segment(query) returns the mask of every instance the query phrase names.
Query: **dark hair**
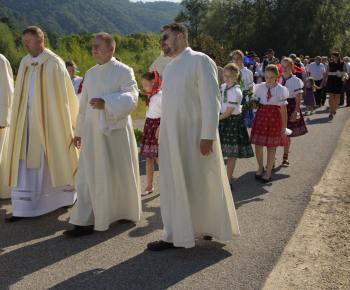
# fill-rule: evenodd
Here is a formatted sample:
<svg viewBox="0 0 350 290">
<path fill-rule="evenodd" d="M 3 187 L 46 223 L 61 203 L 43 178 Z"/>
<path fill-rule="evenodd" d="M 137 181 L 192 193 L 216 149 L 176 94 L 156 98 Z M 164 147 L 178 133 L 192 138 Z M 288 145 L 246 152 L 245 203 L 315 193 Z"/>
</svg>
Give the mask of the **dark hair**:
<svg viewBox="0 0 350 290">
<path fill-rule="evenodd" d="M 216 53 L 209 53 L 208 56 L 215 61 L 217 58 L 215 54 Z"/>
<path fill-rule="evenodd" d="M 169 29 L 173 32 L 177 34 L 183 34 L 186 45 L 188 45 L 188 32 L 187 28 L 183 25 L 178 23 L 174 23 L 166 25 L 165 25 L 161 27 L 161 32 L 162 34 L 165 30 Z"/>
<path fill-rule="evenodd" d="M 65 63 L 66 67 L 73 66 L 76 68 L 76 65 L 74 61 L 73 60 L 69 60 Z"/>
<path fill-rule="evenodd" d="M 340 55 L 339 52 L 334 52 L 331 54 L 339 58 L 339 64 L 342 64 L 343 63 Z"/>
<path fill-rule="evenodd" d="M 122 63 L 122 61 L 119 57 L 115 57 L 116 60 Z"/>
<path fill-rule="evenodd" d="M 141 79 L 145 79 L 149 81 L 151 81 L 155 79 L 155 74 L 152 72 L 148 72 L 144 73 L 141 77 Z"/>
<path fill-rule="evenodd" d="M 37 35 L 35 36 L 40 37 L 44 39 L 44 34 L 40 28 L 35 26 L 29 26 L 25 28 L 26 29 L 22 31 L 22 35 L 24 35 L 28 33 L 31 33 L 33 35 Z"/>
</svg>

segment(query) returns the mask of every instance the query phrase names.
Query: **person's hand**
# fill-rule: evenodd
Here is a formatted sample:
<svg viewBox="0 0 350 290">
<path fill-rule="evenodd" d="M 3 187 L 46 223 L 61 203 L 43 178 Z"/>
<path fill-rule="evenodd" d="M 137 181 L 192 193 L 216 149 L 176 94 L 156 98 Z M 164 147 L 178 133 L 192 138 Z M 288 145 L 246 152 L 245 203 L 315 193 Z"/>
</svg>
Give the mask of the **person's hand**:
<svg viewBox="0 0 350 290">
<path fill-rule="evenodd" d="M 74 141 L 74 146 L 78 149 L 82 148 L 81 147 L 81 137 L 76 137 L 78 136 L 74 137 L 73 143 Z"/>
<path fill-rule="evenodd" d="M 295 122 L 297 118 L 297 112 L 293 112 L 289 121 L 291 122 Z"/>
<path fill-rule="evenodd" d="M 256 109 L 256 103 L 253 103 L 251 110 L 252 109 Z"/>
<path fill-rule="evenodd" d="M 213 140 L 203 139 L 202 139 L 200 143 L 200 150 L 202 155 L 207 156 L 211 155 L 213 152 Z"/>
<path fill-rule="evenodd" d="M 103 110 L 105 107 L 105 101 L 103 99 L 99 98 L 92 98 L 90 102 L 89 102 L 92 108 L 94 109 Z"/>
<path fill-rule="evenodd" d="M 285 136 L 286 138 L 287 136 L 285 133 L 286 128 L 282 128 L 281 135 L 284 139 Z"/>
<path fill-rule="evenodd" d="M 159 139 L 160 127 L 161 126 L 159 126 L 156 131 L 155 136 L 157 140 Z"/>
</svg>

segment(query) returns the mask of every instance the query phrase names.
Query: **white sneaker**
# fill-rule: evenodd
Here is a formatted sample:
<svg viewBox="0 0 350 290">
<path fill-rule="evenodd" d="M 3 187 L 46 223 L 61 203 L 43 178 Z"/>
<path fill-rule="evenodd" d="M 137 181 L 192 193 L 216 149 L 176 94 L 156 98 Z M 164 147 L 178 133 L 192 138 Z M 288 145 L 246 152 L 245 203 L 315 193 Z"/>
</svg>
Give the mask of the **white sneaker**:
<svg viewBox="0 0 350 290">
<path fill-rule="evenodd" d="M 153 192 L 154 191 L 154 187 L 149 191 L 141 191 L 141 195 L 144 196 L 149 194 Z"/>
</svg>

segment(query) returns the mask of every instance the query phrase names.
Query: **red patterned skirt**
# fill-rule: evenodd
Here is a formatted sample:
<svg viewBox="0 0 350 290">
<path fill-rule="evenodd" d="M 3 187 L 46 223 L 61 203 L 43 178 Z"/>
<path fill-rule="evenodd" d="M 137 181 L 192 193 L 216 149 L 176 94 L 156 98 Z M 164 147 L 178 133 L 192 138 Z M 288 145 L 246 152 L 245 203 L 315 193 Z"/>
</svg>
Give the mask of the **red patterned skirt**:
<svg viewBox="0 0 350 290">
<path fill-rule="evenodd" d="M 296 137 L 304 135 L 308 132 L 301 110 L 299 108 L 300 119 L 298 119 L 294 122 L 290 122 L 289 119 L 290 121 L 291 116 L 295 110 L 296 106 L 296 102 L 295 98 L 289 98 L 287 99 L 288 103 L 287 108 L 288 119 L 287 128 L 291 130 L 292 130 L 292 134 L 288 136 L 291 137 Z"/>
<path fill-rule="evenodd" d="M 288 141 L 287 137 L 282 137 L 281 134 L 283 127 L 283 123 L 281 111 L 280 107 L 276 105 L 267 105 L 261 104 L 256 112 L 251 131 L 250 139 L 252 144 L 269 147 L 288 146 Z"/>
<path fill-rule="evenodd" d="M 147 118 L 144 126 L 144 130 L 142 138 L 140 145 L 140 155 L 147 157 L 158 157 L 158 147 L 159 147 L 157 138 L 155 137 L 156 131 L 158 128 L 160 124 L 160 118 L 156 119 Z"/>
</svg>

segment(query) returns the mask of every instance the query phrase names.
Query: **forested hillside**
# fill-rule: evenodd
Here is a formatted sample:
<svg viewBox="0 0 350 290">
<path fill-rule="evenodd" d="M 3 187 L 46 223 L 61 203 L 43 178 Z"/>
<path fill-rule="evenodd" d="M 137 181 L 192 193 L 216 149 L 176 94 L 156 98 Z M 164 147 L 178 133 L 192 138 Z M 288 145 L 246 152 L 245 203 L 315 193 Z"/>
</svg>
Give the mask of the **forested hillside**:
<svg viewBox="0 0 350 290">
<path fill-rule="evenodd" d="M 196 49 L 207 52 L 214 50 L 220 57 L 220 63 L 226 63 L 229 58 L 229 52 L 236 48 L 246 52 L 252 50 L 262 57 L 268 47 L 274 49 L 278 57 L 292 53 L 314 56 L 319 55 L 330 55 L 331 51 L 339 51 L 341 55 L 350 54 L 350 19 L 349 15 L 350 7 L 350 0 L 223 0 L 183 0 L 181 4 L 184 8 L 175 19 L 176 22 L 182 22 L 188 27 L 191 46 Z"/>
<path fill-rule="evenodd" d="M 153 32 L 158 34 L 161 26 L 173 22 L 173 19 L 179 11 L 181 6 L 176 3 L 162 1 L 149 4 L 133 3 L 128 0 L 0 0 L 0 17 L 9 17 L 14 25 L 21 29 L 28 25 L 35 25 L 40 27 L 44 30 L 48 30 L 62 36 L 84 32 L 96 32 L 104 31 L 110 33 L 116 33 L 123 36 L 136 32 L 141 32 L 146 33 Z"/>
</svg>

